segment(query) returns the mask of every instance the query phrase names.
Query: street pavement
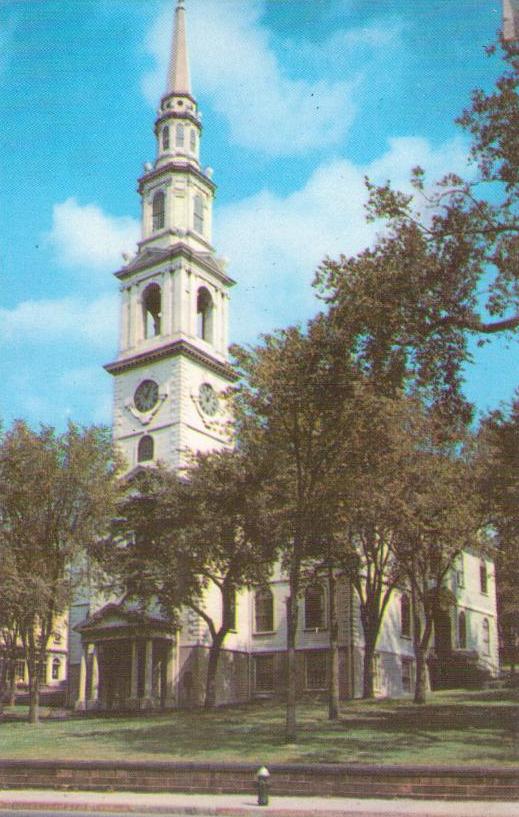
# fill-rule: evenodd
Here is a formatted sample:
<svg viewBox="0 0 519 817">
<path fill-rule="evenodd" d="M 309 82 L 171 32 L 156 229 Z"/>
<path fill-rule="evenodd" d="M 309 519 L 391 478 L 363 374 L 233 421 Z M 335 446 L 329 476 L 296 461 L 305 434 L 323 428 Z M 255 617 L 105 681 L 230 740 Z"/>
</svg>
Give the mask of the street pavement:
<svg viewBox="0 0 519 817">
<path fill-rule="evenodd" d="M 57 812 L 63 817 L 68 813 L 77 817 L 81 814 L 90 814 L 131 815 L 162 814 L 196 817 L 244 817 L 259 813 L 270 817 L 519 817 L 519 802 L 457 801 L 429 801 L 405 799 L 383 800 L 379 799 L 324 798 L 275 796 L 270 798 L 269 806 L 258 807 L 255 792 L 248 795 L 164 793 L 104 792 L 39 790 L 1 790 L 0 795 L 0 816 L 15 813 L 20 817 L 22 812 L 53 814 Z"/>
</svg>

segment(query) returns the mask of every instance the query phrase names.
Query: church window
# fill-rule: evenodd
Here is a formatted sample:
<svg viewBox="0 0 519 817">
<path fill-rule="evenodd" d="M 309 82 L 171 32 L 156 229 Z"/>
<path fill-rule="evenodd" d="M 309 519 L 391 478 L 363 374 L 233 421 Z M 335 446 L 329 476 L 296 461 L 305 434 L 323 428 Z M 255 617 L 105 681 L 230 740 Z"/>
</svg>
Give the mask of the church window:
<svg viewBox="0 0 519 817">
<path fill-rule="evenodd" d="M 309 586 L 306 590 L 304 606 L 305 624 L 305 629 L 310 630 L 317 630 L 324 629 L 325 625 L 325 597 L 324 588 L 319 584 Z"/>
<path fill-rule="evenodd" d="M 408 693 L 412 691 L 413 671 L 413 661 L 410 659 L 402 658 L 401 665 L 401 669 L 402 691 Z"/>
<path fill-rule="evenodd" d="M 401 625 L 401 636 L 406 637 L 410 637 L 411 633 L 411 624 L 410 605 L 409 596 L 404 593 L 401 597 L 400 603 Z"/>
<path fill-rule="evenodd" d="M 163 150 L 168 150 L 170 146 L 170 133 L 169 126 L 165 125 L 163 129 L 162 134 L 162 144 Z"/>
<path fill-rule="evenodd" d="M 25 675 L 25 660 L 17 660 L 15 666 L 15 676 L 17 681 L 24 681 Z"/>
<path fill-rule="evenodd" d="M 266 588 L 256 591 L 255 598 L 255 632 L 259 633 L 266 632 L 271 632 L 274 630 L 273 615 L 273 595 L 270 589 Z"/>
<path fill-rule="evenodd" d="M 256 692 L 272 692 L 274 689 L 274 655 L 256 655 L 254 660 L 255 678 L 255 688 Z"/>
<path fill-rule="evenodd" d="M 305 668 L 306 690 L 321 690 L 326 689 L 328 685 L 327 676 L 327 670 L 328 666 L 327 655 L 326 651 L 313 651 L 305 653 Z"/>
<path fill-rule="evenodd" d="M 458 618 L 458 645 L 460 649 L 466 649 L 467 643 L 466 615 L 464 611 L 460 611 Z"/>
<path fill-rule="evenodd" d="M 154 459 L 154 441 L 150 434 L 142 437 L 139 441 L 138 446 L 138 463 L 150 461 Z"/>
<path fill-rule="evenodd" d="M 146 338 L 155 337 L 161 334 L 161 288 L 156 284 L 150 284 L 146 289 L 144 293 L 143 300 L 144 336 Z"/>
<path fill-rule="evenodd" d="M 233 590 L 230 595 L 229 601 L 228 614 L 228 625 L 230 630 L 235 631 L 236 629 L 236 592 Z"/>
<path fill-rule="evenodd" d="M 177 124 L 176 129 L 176 143 L 177 147 L 183 148 L 184 146 L 184 126 L 181 124 Z"/>
<path fill-rule="evenodd" d="M 196 133 L 194 129 L 191 129 L 190 134 L 190 148 L 193 153 L 196 151 Z"/>
<path fill-rule="evenodd" d="M 484 655 L 490 655 L 490 641 L 489 622 L 487 618 L 484 618 L 482 624 L 482 651 Z"/>
<path fill-rule="evenodd" d="M 487 568 L 485 562 L 480 562 L 480 590 L 482 594 L 488 594 L 488 579 Z"/>
<path fill-rule="evenodd" d="M 60 674 L 60 661 L 58 658 L 54 658 L 52 662 L 52 668 L 51 672 L 53 681 L 54 680 L 59 680 Z"/>
<path fill-rule="evenodd" d="M 195 231 L 202 234 L 204 229 L 204 211 L 203 200 L 201 195 L 196 195 L 194 198 L 194 222 L 193 222 Z"/>
<path fill-rule="evenodd" d="M 153 197 L 152 208 L 152 223 L 153 231 L 157 231 L 164 228 L 165 224 L 165 195 L 162 191 L 158 191 Z"/>
<path fill-rule="evenodd" d="M 197 336 L 202 339 L 208 342 L 212 342 L 212 329 L 213 307 L 213 302 L 210 293 L 205 287 L 201 287 L 198 292 L 197 301 Z"/>
</svg>

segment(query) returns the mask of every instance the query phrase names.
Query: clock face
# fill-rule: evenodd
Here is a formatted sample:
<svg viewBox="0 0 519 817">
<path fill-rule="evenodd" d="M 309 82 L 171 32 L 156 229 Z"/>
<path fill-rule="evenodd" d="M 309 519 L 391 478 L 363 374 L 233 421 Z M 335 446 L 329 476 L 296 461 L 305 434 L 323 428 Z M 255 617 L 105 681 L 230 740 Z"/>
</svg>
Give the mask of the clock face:
<svg viewBox="0 0 519 817">
<path fill-rule="evenodd" d="M 199 400 L 202 411 L 209 416 L 214 416 L 218 410 L 218 398 L 214 390 L 211 385 L 207 383 L 203 383 L 200 387 L 199 392 Z"/>
<path fill-rule="evenodd" d="M 159 398 L 158 387 L 157 383 L 151 380 L 143 380 L 135 391 L 134 398 L 135 407 L 141 412 L 146 412 L 151 410 L 156 404 Z"/>
</svg>

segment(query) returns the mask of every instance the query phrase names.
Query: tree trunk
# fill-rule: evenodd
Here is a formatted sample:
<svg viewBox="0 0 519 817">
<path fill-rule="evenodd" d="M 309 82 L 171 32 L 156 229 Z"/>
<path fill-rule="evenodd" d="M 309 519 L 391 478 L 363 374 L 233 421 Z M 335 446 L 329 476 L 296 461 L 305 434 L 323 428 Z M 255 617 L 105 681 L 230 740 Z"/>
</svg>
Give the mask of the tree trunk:
<svg viewBox="0 0 519 817">
<path fill-rule="evenodd" d="M 422 634 L 421 629 L 421 622 L 418 607 L 416 588 L 412 587 L 411 597 L 413 628 L 413 640 L 416 668 L 416 677 L 414 697 L 414 703 L 422 705 L 426 703 L 426 695 L 430 688 L 427 661 L 427 655 L 429 648 L 432 632 L 432 613 L 424 612 L 425 620 Z"/>
<path fill-rule="evenodd" d="M 426 704 L 426 694 L 428 690 L 428 670 L 426 660 L 425 652 L 420 644 L 415 647 L 416 671 L 416 680 L 414 698 L 414 703 L 419 704 Z"/>
<path fill-rule="evenodd" d="M 297 628 L 298 602 L 297 594 L 292 590 L 287 605 L 287 694 L 286 717 L 286 730 L 285 739 L 287 743 L 296 743 L 297 735 L 296 708 L 297 672 L 295 643 Z"/>
<path fill-rule="evenodd" d="M 373 663 L 375 648 L 375 644 L 366 638 L 366 633 L 364 633 L 365 642 L 363 662 L 363 688 L 362 699 L 374 699 L 374 680 Z"/>
<path fill-rule="evenodd" d="M 216 682 L 218 666 L 223 640 L 225 633 L 219 632 L 213 639 L 210 649 L 208 662 L 206 682 L 206 688 L 204 705 L 205 709 L 211 709 L 215 707 L 216 703 Z"/>
<path fill-rule="evenodd" d="M 328 572 L 329 619 L 330 644 L 329 665 L 329 690 L 328 713 L 329 720 L 337 720 L 339 716 L 339 661 L 338 638 L 338 626 L 336 596 L 336 582 L 333 568 L 330 568 Z"/>
<path fill-rule="evenodd" d="M 30 667 L 29 670 L 29 691 L 30 695 L 29 706 L 29 714 L 28 719 L 31 724 L 39 724 L 39 700 L 40 696 L 39 685 L 39 675 L 37 667 L 33 667 L 32 672 Z"/>
</svg>

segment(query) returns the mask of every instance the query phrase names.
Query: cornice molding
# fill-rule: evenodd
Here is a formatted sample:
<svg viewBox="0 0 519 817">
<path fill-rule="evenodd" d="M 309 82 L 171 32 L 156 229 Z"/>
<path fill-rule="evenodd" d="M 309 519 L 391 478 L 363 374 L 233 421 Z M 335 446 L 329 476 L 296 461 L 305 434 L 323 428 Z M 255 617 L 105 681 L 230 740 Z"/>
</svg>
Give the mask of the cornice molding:
<svg viewBox="0 0 519 817">
<path fill-rule="evenodd" d="M 198 348 L 185 340 L 178 340 L 162 346 L 139 353 L 130 357 L 110 362 L 104 366 L 105 370 L 111 374 L 116 375 L 168 357 L 177 357 L 182 355 L 203 365 L 231 383 L 236 381 L 237 376 L 230 364 L 218 360 L 208 353 Z"/>
<path fill-rule="evenodd" d="M 217 190 L 217 185 L 206 175 L 192 164 L 188 162 L 180 162 L 172 161 L 163 165 L 159 168 L 154 169 L 146 173 L 138 179 L 138 193 L 142 195 L 145 184 L 165 174 L 171 173 L 176 174 L 184 174 L 189 173 L 195 176 L 210 188 L 213 193 Z"/>
<path fill-rule="evenodd" d="M 198 265 L 216 277 L 223 284 L 227 287 L 233 287 L 236 282 L 222 271 L 217 264 L 211 253 L 207 253 L 209 260 L 204 254 L 193 250 L 180 240 L 176 244 L 162 250 L 148 250 L 140 260 L 138 256 L 129 265 L 113 273 L 120 281 L 125 281 L 137 272 L 159 266 L 165 262 L 181 257 L 191 263 Z"/>
</svg>

